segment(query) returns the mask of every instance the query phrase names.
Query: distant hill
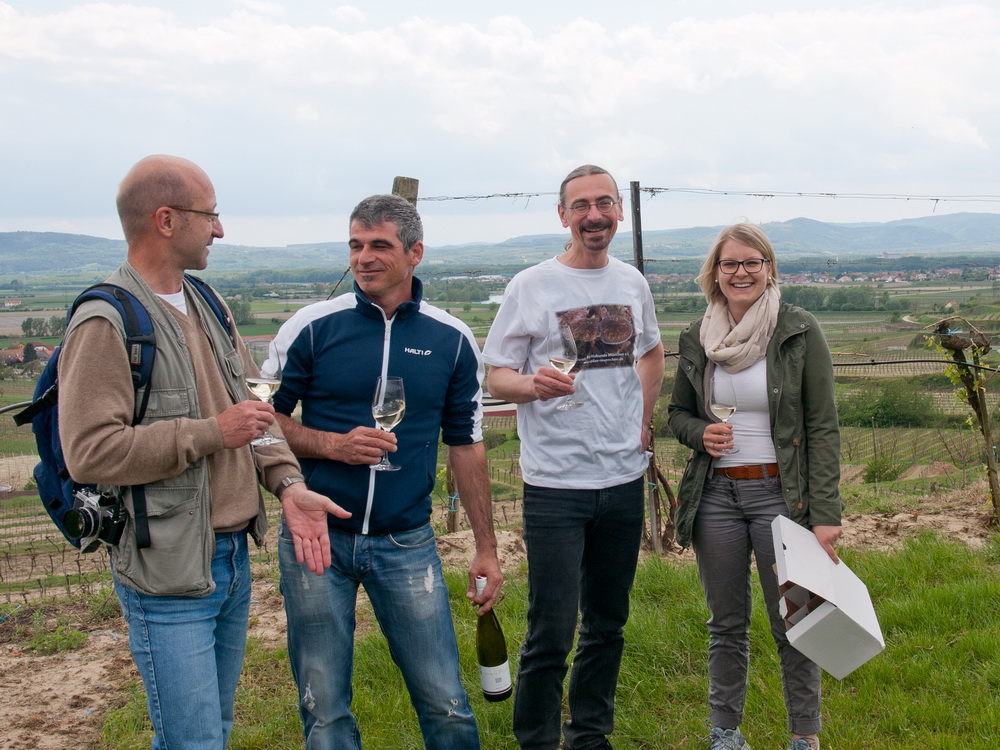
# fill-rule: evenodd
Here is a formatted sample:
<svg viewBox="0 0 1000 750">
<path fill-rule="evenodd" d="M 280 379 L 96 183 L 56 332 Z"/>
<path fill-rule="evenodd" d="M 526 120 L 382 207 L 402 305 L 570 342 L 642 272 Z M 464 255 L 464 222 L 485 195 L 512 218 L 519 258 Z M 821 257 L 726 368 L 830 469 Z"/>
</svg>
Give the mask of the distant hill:
<svg viewBox="0 0 1000 750">
<path fill-rule="evenodd" d="M 764 228 L 778 254 L 786 257 L 801 255 L 877 255 L 884 252 L 906 254 L 938 254 L 995 252 L 1000 256 L 1000 214 L 982 213 L 961 213 L 879 223 L 829 223 L 803 218 L 765 224 Z M 651 258 L 675 255 L 704 255 L 722 226 L 661 231 L 644 232 L 644 255 Z"/>
<path fill-rule="evenodd" d="M 994 253 L 1000 256 L 1000 213 L 960 213 L 880 223 L 827 223 L 804 218 L 764 225 L 779 255 L 790 257 L 805 255 L 876 255 L 885 252 L 908 254 Z M 26 231 L 0 234 L 0 277 L 22 274 L 85 273 L 111 272 L 125 257 L 125 242 L 81 235 Z M 344 241 L 276 247 L 259 247 L 213 244 L 209 268 L 215 272 L 262 269 L 344 268 L 348 261 L 348 247 Z M 525 265 L 559 254 L 568 235 L 562 233 L 515 237 L 499 243 L 475 243 L 427 247 L 426 262 L 436 264 Z M 644 255 L 651 260 L 704 255 L 722 226 L 643 231 Z M 614 256 L 632 258 L 632 238 L 629 232 L 620 232 L 611 247 Z"/>
</svg>

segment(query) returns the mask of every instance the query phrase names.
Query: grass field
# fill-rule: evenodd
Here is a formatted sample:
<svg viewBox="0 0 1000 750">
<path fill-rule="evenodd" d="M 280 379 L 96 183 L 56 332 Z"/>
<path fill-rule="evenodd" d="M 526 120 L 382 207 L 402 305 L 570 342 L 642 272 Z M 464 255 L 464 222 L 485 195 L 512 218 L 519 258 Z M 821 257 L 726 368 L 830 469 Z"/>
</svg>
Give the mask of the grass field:
<svg viewBox="0 0 1000 750">
<path fill-rule="evenodd" d="M 915 748 L 991 750 L 1000 721 L 1000 667 L 996 658 L 1000 645 L 1000 538 L 978 550 L 928 533 L 891 552 L 842 549 L 842 558 L 868 585 L 886 642 L 886 650 L 841 681 L 823 675 L 823 746 L 832 750 L 911 750 Z M 618 750 L 676 750 L 701 747 L 707 708 L 705 608 L 694 564 L 650 556 L 641 561 L 636 579 L 617 696 L 613 745 Z M 251 638 L 237 699 L 236 722 L 230 750 L 289 750 L 302 747 L 294 690 L 283 639 Z M 385 641 L 364 604 L 359 611 L 352 709 L 359 723 L 366 747 L 382 750 L 416 750 L 423 746 L 412 708 Z M 743 731 L 756 750 L 784 748 L 786 725 L 776 658 L 754 575 L 754 612 L 751 622 L 751 669 Z M 447 575 L 464 679 L 479 725 L 484 750 L 513 750 L 517 746 L 510 731 L 512 702 L 488 703 L 480 695 L 474 654 L 475 619 L 464 597 L 466 581 L 463 571 L 451 570 Z M 150 746 L 142 687 L 134 678 L 115 688 L 119 702 L 105 715 L 101 739 L 93 747 L 105 750 L 137 750 Z M 498 613 L 507 637 L 513 673 L 516 669 L 517 650 L 524 637 L 527 589 L 523 568 L 509 574 Z M 20 638 L 43 646 L 57 637 L 66 644 L 74 632 L 69 622 L 61 632 L 46 637 L 25 627 Z M 113 627 L 108 620 L 99 620 L 99 627 Z"/>
</svg>

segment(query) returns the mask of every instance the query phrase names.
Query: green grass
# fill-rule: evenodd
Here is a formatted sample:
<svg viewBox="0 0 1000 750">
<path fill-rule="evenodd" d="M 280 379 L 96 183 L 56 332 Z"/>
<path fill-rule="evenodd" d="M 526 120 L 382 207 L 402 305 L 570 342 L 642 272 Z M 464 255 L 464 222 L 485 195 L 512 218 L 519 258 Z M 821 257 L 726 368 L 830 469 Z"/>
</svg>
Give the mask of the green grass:
<svg viewBox="0 0 1000 750">
<path fill-rule="evenodd" d="M 1000 691 L 1000 578 L 1000 537 L 982 549 L 972 549 L 926 533 L 893 553 L 844 550 L 841 556 L 869 586 L 887 643 L 887 650 L 840 682 L 824 674 L 824 746 L 841 750 L 910 750 L 914 748 L 992 748 L 1000 710 L 994 699 Z M 695 566 L 651 557 L 641 563 L 633 595 L 617 699 L 614 744 L 617 750 L 667 750 L 696 747 L 706 728 L 706 613 Z M 251 639 L 237 701 L 237 723 L 230 750 L 300 748 L 301 742 L 295 695 L 283 646 L 270 649 Z M 367 748 L 401 750 L 423 747 L 413 711 L 381 633 L 370 622 L 357 642 L 353 705 Z M 776 658 L 755 576 L 750 687 L 743 731 L 755 748 L 783 748 L 786 722 Z M 461 667 L 479 724 L 484 749 L 513 750 L 516 746 L 510 730 L 511 701 L 491 705 L 481 697 L 474 659 L 474 617 L 464 597 L 465 572 L 447 573 L 461 655 Z M 106 715 L 102 748 L 148 748 L 143 691 L 134 684 L 127 687 L 124 705 Z M 525 631 L 526 583 L 522 572 L 510 576 L 498 609 L 514 663 Z"/>
<path fill-rule="evenodd" d="M 35 651 L 44 655 L 50 655 L 61 652 L 82 648 L 87 643 L 87 634 L 63 624 L 57 624 L 53 630 L 46 630 L 38 629 L 29 640 L 28 645 Z"/>
</svg>

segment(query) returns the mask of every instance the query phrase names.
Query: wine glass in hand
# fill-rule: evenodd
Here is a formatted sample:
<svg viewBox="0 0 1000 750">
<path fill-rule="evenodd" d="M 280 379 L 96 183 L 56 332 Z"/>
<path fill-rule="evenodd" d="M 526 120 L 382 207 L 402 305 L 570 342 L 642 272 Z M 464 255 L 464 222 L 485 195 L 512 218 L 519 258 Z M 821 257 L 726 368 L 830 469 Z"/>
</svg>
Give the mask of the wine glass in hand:
<svg viewBox="0 0 1000 750">
<path fill-rule="evenodd" d="M 405 397 L 402 377 L 396 376 L 379 377 L 377 383 L 373 399 L 372 412 L 375 421 L 382 430 L 389 432 L 401 421 L 405 412 Z M 400 466 L 390 463 L 386 450 L 380 462 L 371 467 L 380 471 L 394 471 L 399 470 Z"/>
<path fill-rule="evenodd" d="M 726 425 L 728 421 L 736 411 L 737 404 L 734 386 L 730 378 L 716 376 L 712 380 L 712 392 L 709 407 L 711 412 Z M 721 452 L 727 454 L 739 453 L 738 448 L 734 446 Z"/>
<path fill-rule="evenodd" d="M 577 363 L 577 346 L 571 328 L 566 325 L 561 325 L 552 329 L 549 333 L 547 343 L 547 353 L 550 366 L 562 373 L 568 374 Z M 584 405 L 574 400 L 570 394 L 555 409 L 560 410 L 570 410 Z"/>
<path fill-rule="evenodd" d="M 253 361 L 257 364 L 259 371 L 258 377 L 246 377 L 246 383 L 249 391 L 266 403 L 270 403 L 271 398 L 281 385 L 281 368 L 276 357 L 265 371 L 265 364 L 269 360 L 270 341 L 253 341 L 247 345 Z M 259 446 L 272 445 L 285 442 L 285 438 L 273 436 L 266 428 L 264 433 L 259 437 L 251 441 L 250 445 Z"/>
</svg>

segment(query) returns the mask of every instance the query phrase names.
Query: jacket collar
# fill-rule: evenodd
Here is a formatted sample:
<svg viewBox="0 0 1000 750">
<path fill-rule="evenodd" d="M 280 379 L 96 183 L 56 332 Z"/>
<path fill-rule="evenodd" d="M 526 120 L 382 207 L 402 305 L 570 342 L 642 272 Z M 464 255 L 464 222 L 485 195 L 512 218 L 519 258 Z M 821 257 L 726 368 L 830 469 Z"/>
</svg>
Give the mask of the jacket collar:
<svg viewBox="0 0 1000 750">
<path fill-rule="evenodd" d="M 779 308 L 778 318 L 775 330 L 772 335 L 772 339 L 782 342 L 792 335 L 804 332 L 810 328 L 809 316 L 803 315 L 804 310 L 783 301 Z"/>
<path fill-rule="evenodd" d="M 394 313 L 394 318 L 407 318 L 416 314 L 422 301 L 423 285 L 419 278 L 413 276 L 411 280 L 411 300 L 400 305 Z M 356 308 L 359 312 L 367 317 L 381 320 L 385 318 L 384 311 L 376 304 L 364 295 L 364 294 L 355 280 L 353 289 L 357 303 Z"/>
</svg>

